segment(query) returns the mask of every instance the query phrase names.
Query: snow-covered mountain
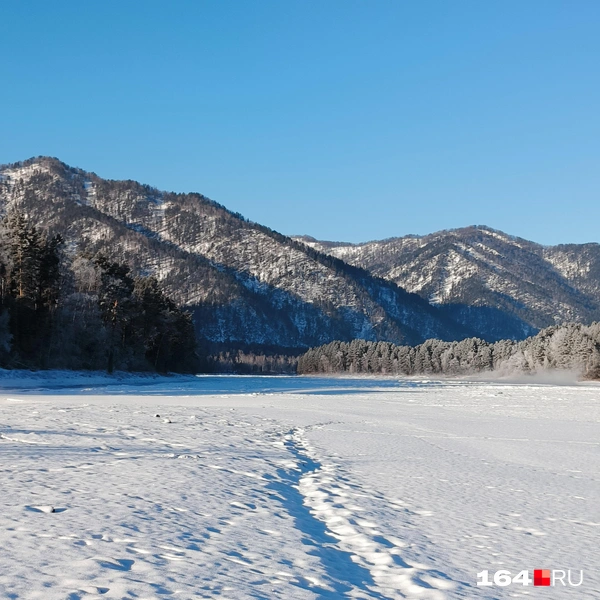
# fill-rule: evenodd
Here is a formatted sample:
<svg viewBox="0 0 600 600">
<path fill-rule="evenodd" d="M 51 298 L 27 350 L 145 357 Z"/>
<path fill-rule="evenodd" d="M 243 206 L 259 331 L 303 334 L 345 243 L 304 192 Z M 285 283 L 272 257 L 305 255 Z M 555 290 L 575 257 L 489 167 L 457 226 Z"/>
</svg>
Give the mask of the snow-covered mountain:
<svg viewBox="0 0 600 600">
<path fill-rule="evenodd" d="M 51 233 L 60 232 L 66 238 L 68 251 L 92 254 L 102 251 L 115 260 L 127 262 L 139 273 L 156 276 L 175 300 L 193 310 L 199 335 L 213 343 L 299 348 L 321 344 L 336 339 L 390 340 L 399 343 L 417 343 L 431 337 L 454 340 L 472 332 L 416 294 L 410 294 L 392 282 L 378 277 L 244 218 L 199 194 L 179 194 L 164 192 L 133 181 L 109 181 L 51 158 L 41 157 L 16 164 L 0 166 L 0 211 L 16 207 L 37 225 Z"/>
<path fill-rule="evenodd" d="M 546 326 L 569 321 L 587 323 L 600 319 L 600 244 L 544 246 L 482 226 L 473 226 L 460 229 L 439 232 L 424 236 L 408 236 L 357 244 L 318 241 L 308 237 L 296 238 L 311 246 L 395 283 L 440 307 L 457 320 L 477 331 L 480 336 L 490 340 L 512 337 L 523 338 Z"/>
</svg>

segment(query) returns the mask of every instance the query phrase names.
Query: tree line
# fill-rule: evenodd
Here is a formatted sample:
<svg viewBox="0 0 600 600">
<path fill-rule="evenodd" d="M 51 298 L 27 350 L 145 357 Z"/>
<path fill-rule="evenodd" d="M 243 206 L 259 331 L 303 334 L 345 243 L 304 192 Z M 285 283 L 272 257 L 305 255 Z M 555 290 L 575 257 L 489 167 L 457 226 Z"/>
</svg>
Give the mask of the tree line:
<svg viewBox="0 0 600 600">
<path fill-rule="evenodd" d="M 575 370 L 587 379 L 600 379 L 600 323 L 596 322 L 590 325 L 570 324 L 549 327 L 522 341 L 502 340 L 491 344 L 476 337 L 452 342 L 431 339 L 417 346 L 400 346 L 387 342 L 372 342 L 358 339 L 350 342 L 335 341 L 319 347 L 312 348 L 298 358 L 298 374 L 323 373 L 388 374 L 393 375 L 467 375 L 487 371 L 498 371 L 506 374 L 515 373 L 528 373 L 551 369 Z"/>
<path fill-rule="evenodd" d="M 61 234 L 47 235 L 21 212 L 12 211 L 0 221 L 0 366 L 4 368 L 49 368 L 125 370 L 191 372 L 197 369 L 196 339 L 191 316 L 183 311 L 165 294 L 156 278 L 133 275 L 128 265 L 114 261 L 104 254 L 83 254 L 68 246 Z"/>
</svg>

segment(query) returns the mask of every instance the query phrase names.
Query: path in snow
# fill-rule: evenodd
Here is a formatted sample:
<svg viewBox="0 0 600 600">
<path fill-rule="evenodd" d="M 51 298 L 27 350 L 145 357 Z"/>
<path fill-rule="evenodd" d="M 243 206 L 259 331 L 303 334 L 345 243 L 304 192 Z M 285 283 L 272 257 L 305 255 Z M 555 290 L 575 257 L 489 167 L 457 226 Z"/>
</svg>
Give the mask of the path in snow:
<svg viewBox="0 0 600 600">
<path fill-rule="evenodd" d="M 340 473 L 336 463 L 322 464 L 319 460 L 317 454 L 305 438 L 303 429 L 295 429 L 286 436 L 288 447 L 297 459 L 304 472 L 299 480 L 298 489 L 310 513 L 306 530 L 315 529 L 314 518 L 325 525 L 325 533 L 337 540 L 336 553 L 348 556 L 350 563 L 347 572 L 356 574 L 363 583 L 368 580 L 363 589 L 377 593 L 377 597 L 386 598 L 416 597 L 437 600 L 442 600 L 446 596 L 439 590 L 452 590 L 458 587 L 446 574 L 416 562 L 408 563 L 402 557 L 403 549 L 406 545 L 402 540 L 382 533 L 384 523 L 378 523 L 373 513 L 374 503 L 385 499 L 374 491 L 360 487 L 347 476 Z M 346 593 L 353 596 L 358 590 L 353 586 Z"/>
</svg>

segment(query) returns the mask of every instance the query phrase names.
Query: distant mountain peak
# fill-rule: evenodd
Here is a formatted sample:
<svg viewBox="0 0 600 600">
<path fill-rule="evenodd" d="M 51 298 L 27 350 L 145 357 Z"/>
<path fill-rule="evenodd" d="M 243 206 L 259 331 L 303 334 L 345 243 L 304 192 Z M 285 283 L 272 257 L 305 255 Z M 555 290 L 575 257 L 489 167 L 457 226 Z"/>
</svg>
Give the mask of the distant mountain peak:
<svg viewBox="0 0 600 600">
<path fill-rule="evenodd" d="M 443 308 L 464 324 L 476 328 L 482 337 L 517 337 L 524 332 L 528 334 L 547 326 L 567 321 L 587 323 L 600 319 L 600 244 L 544 246 L 484 225 L 472 225 L 465 227 L 440 231 L 421 236 L 413 235 L 357 244 L 349 244 L 313 241 L 307 242 L 313 247 L 368 270 L 375 275 L 385 278 Z M 473 314 L 473 307 L 480 309 L 477 318 Z"/>
</svg>

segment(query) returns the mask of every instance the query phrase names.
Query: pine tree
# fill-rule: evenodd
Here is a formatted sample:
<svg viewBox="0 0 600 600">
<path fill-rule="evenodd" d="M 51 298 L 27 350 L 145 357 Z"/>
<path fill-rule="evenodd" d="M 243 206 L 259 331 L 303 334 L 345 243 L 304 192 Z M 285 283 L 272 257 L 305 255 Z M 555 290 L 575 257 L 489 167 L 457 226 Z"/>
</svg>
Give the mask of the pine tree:
<svg viewBox="0 0 600 600">
<path fill-rule="evenodd" d="M 20 211 L 13 211 L 6 216 L 2 224 L 2 238 L 6 245 L 4 252 L 7 264 L 1 270 L 3 299 L 10 312 L 10 324 L 14 349 L 24 366 L 30 362 L 39 366 L 44 366 L 52 330 L 52 310 L 58 305 L 60 262 L 59 249 L 62 243 L 60 236 L 48 239 L 35 227 L 30 224 L 25 216 Z"/>
<path fill-rule="evenodd" d="M 115 354 L 123 353 L 126 348 L 132 333 L 132 326 L 134 319 L 134 302 L 132 296 L 134 289 L 134 281 L 130 274 L 130 270 L 128 266 L 112 262 L 102 254 L 95 258 L 96 265 L 101 269 L 100 286 L 98 297 L 98 303 L 102 317 L 110 332 L 109 346 L 107 350 L 107 371 L 111 374 L 115 367 Z"/>
<path fill-rule="evenodd" d="M 193 324 L 190 316 L 179 309 L 166 295 L 161 289 L 155 277 L 140 277 L 135 280 L 134 289 L 134 295 L 138 305 L 137 310 L 138 335 L 141 335 L 145 356 L 153 369 L 162 372 L 173 370 L 190 370 L 197 359 L 195 338 Z"/>
</svg>

